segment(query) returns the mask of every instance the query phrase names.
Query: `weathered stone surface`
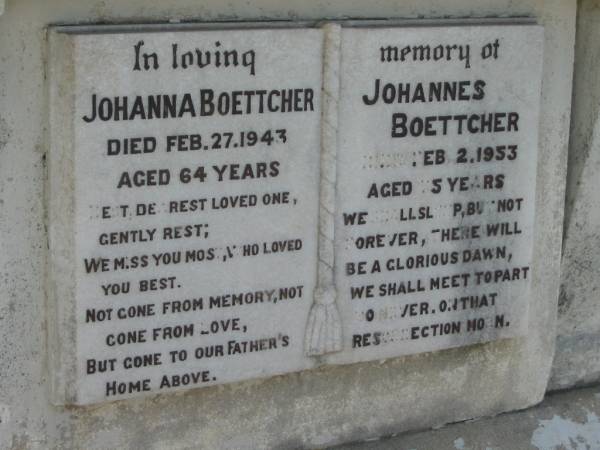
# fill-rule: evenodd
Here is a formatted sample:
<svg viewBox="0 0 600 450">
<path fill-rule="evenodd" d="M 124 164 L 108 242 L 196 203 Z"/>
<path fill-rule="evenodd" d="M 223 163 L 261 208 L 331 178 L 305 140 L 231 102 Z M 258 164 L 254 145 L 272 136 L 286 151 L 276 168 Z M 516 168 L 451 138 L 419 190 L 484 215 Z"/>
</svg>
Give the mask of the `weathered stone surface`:
<svg viewBox="0 0 600 450">
<path fill-rule="evenodd" d="M 538 106 L 540 101 L 543 28 L 534 25 L 472 26 L 426 28 L 345 28 L 342 41 L 342 91 L 340 97 L 336 250 L 338 303 L 342 312 L 344 350 L 330 359 L 348 362 L 377 359 L 465 345 L 527 334 L 534 229 L 535 191 L 538 144 Z"/>
<path fill-rule="evenodd" d="M 58 336 L 55 351 L 62 361 L 55 366 L 58 401 L 81 404 L 224 383 L 302 370 L 315 363 L 304 355 L 304 330 L 316 283 L 322 34 L 319 29 L 195 31 L 104 34 L 98 28 L 70 35 L 65 28 L 53 32 L 51 44 L 51 138 L 49 184 L 51 301 L 58 314 L 53 328 Z"/>
<path fill-rule="evenodd" d="M 550 384 L 550 389 L 564 389 L 575 385 L 591 383 L 600 380 L 600 287 L 600 206 L 598 190 L 598 177 L 600 173 L 600 43 L 600 3 L 596 1 L 584 1 L 579 3 L 575 75 L 573 93 L 573 110 L 568 167 L 567 201 L 565 211 L 565 228 L 561 274 L 561 290 L 558 305 L 558 322 L 556 352 Z"/>
<path fill-rule="evenodd" d="M 0 234 L 2 241 L 0 264 L 3 289 L 0 298 L 2 348 L 0 352 L 1 399 L 0 448 L 105 448 L 137 445 L 149 448 L 310 448 L 400 432 L 527 406 L 541 398 L 546 382 L 554 340 L 550 333 L 531 333 L 527 340 L 506 341 L 395 359 L 379 363 L 363 363 L 276 377 L 267 382 L 253 381 L 157 397 L 111 403 L 98 407 L 64 408 L 52 406 L 48 397 L 48 381 L 44 271 L 47 248 L 43 200 L 47 118 L 44 27 L 53 23 L 146 22 L 278 19 L 320 20 L 324 18 L 410 18 L 535 16 L 545 28 L 544 76 L 540 122 L 540 160 L 538 179 L 538 219 L 546 225 L 534 242 L 534 265 L 544 262 L 535 274 L 529 321 L 534 329 L 552 329 L 555 311 L 565 161 L 569 110 L 575 2 L 559 0 L 544 2 L 496 0 L 442 2 L 381 0 L 374 2 L 335 2 L 327 1 L 285 2 L 266 1 L 235 2 L 183 0 L 176 4 L 136 0 L 95 2 L 10 0 L 1 21 L 0 57 Z"/>
<path fill-rule="evenodd" d="M 385 437 L 379 440 L 335 447 L 335 450 L 393 450 L 400 449 L 423 450 L 437 449 L 474 450 L 488 449 L 501 450 L 529 449 L 544 450 L 566 449 L 571 450 L 600 448 L 600 389 L 596 386 L 590 388 L 573 390 L 550 395 L 540 404 L 532 408 L 473 421 L 451 424 L 440 429 L 405 434 L 392 437 Z"/>
</svg>

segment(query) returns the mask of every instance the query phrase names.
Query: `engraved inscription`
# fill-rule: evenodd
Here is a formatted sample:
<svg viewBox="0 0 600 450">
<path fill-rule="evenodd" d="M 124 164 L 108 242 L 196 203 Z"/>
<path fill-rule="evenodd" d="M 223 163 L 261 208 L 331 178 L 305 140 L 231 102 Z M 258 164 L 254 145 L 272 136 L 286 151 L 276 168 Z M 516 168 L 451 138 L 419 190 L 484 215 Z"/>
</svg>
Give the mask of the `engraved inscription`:
<svg viewBox="0 0 600 450">
<path fill-rule="evenodd" d="M 313 364 L 303 351 L 304 329 L 316 283 L 322 37 L 320 30 L 251 30 L 79 35 L 73 36 L 76 86 L 74 112 L 76 292 L 78 403 L 117 399 L 145 392 L 160 392 L 229 382 L 305 369 Z"/>
<path fill-rule="evenodd" d="M 329 362 L 353 362 L 434 350 L 518 335 L 525 331 L 531 270 L 537 148 L 537 124 L 541 70 L 541 28 L 536 26 L 369 29 L 347 29 L 343 31 L 340 108 L 336 237 L 337 286 L 343 326 L 344 351 L 330 357 Z"/>
<path fill-rule="evenodd" d="M 51 306 L 58 319 L 49 321 L 59 344 L 60 360 L 52 365 L 64 376 L 60 402 L 85 404 L 252 379 L 308 369 L 320 364 L 343 364 L 432 351 L 526 334 L 532 255 L 542 53 L 542 27 L 531 25 L 364 28 L 331 23 L 310 29 L 246 29 L 110 33 L 74 33 L 62 36 L 59 52 L 69 62 L 53 61 L 51 74 L 64 72 L 66 79 L 52 79 L 50 179 Z"/>
</svg>

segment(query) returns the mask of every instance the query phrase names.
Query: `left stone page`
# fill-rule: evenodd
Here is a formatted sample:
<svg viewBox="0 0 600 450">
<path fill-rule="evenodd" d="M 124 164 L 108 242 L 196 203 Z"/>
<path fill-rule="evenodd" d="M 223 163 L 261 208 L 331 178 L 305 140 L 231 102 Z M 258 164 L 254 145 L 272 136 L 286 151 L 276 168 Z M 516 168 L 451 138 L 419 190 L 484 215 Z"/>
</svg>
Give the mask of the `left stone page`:
<svg viewBox="0 0 600 450">
<path fill-rule="evenodd" d="M 62 402 L 84 404 L 262 377 L 310 368 L 313 363 L 303 354 L 304 331 L 316 281 L 317 256 L 322 32 L 316 29 L 167 31 L 123 33 L 56 33 L 51 55 L 49 197 L 51 322 L 58 337 L 56 351 L 67 367 L 61 367 L 65 379 L 53 382 L 63 386 Z"/>
</svg>

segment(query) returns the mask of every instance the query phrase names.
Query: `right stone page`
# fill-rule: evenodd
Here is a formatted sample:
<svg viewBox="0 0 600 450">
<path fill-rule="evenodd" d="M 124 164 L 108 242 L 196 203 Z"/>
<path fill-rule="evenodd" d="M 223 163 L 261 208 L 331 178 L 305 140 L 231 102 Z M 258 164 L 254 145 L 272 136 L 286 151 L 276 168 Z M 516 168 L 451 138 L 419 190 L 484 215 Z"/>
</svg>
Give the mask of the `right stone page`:
<svg viewBox="0 0 600 450">
<path fill-rule="evenodd" d="M 342 327 L 343 351 L 328 356 L 329 363 L 350 363 L 449 348 L 526 334 L 528 301 L 530 295 L 538 137 L 538 122 L 542 71 L 543 27 L 533 25 L 440 26 L 436 27 L 348 28 L 342 30 L 338 135 L 335 241 L 335 280 Z"/>
</svg>

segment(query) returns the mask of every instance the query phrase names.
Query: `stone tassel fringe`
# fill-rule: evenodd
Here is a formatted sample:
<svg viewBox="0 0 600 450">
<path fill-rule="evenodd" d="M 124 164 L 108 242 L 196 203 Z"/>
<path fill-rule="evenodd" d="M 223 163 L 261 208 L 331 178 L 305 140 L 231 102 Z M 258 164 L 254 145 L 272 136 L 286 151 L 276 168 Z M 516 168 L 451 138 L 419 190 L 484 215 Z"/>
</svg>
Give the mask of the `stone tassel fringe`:
<svg viewBox="0 0 600 450">
<path fill-rule="evenodd" d="M 342 350 L 341 318 L 336 305 L 337 293 L 334 280 L 334 237 L 337 139 L 338 123 L 339 75 L 341 34 L 341 26 L 337 24 L 327 24 L 323 27 L 324 35 L 324 49 L 322 107 L 321 154 L 320 165 L 320 191 L 318 271 L 317 286 L 314 293 L 314 301 L 308 319 L 305 337 L 305 353 L 311 357 Z"/>
</svg>

